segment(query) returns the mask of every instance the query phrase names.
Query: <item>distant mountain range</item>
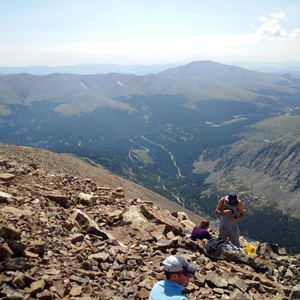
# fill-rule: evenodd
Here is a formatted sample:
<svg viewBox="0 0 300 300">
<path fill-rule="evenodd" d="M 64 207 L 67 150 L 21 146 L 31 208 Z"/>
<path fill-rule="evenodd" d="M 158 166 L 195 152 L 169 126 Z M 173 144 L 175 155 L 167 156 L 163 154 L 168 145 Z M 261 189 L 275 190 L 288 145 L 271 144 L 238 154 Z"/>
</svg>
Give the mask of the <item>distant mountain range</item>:
<svg viewBox="0 0 300 300">
<path fill-rule="evenodd" d="M 126 66 L 114 64 L 79 64 L 71 66 L 61 66 L 57 67 L 43 66 L 39 66 L 13 67 L 0 67 L 0 74 L 15 74 L 26 73 L 34 75 L 47 75 L 55 73 L 63 73 L 83 75 L 96 74 L 107 74 L 112 73 L 129 74 L 140 75 L 155 74 L 160 72 L 160 71 L 180 65 L 181 64 L 167 64 L 159 65 L 161 64 L 153 65 L 128 65 Z"/>
<path fill-rule="evenodd" d="M 37 101 L 47 100 L 56 103 L 55 111 L 63 115 L 80 115 L 94 111 L 97 107 L 105 107 L 124 109 L 131 112 L 135 109 L 126 101 L 119 101 L 117 97 L 125 97 L 129 98 L 134 95 L 152 96 L 158 94 L 171 95 L 176 96 L 180 95 L 184 98 L 185 106 L 193 108 L 198 101 L 216 100 L 237 101 L 254 103 L 259 106 L 264 105 L 270 105 L 274 107 L 285 106 L 288 101 L 292 101 L 298 93 L 298 85 L 300 81 L 300 77 L 286 75 L 282 76 L 252 71 L 242 68 L 224 65 L 209 61 L 196 62 L 163 71 L 155 75 L 139 76 L 114 73 L 94 75 L 56 74 L 40 76 L 25 74 L 19 74 L 0 77 L 1 102 L 2 110 L 9 114 L 9 104 L 31 105 Z M 285 94 L 287 99 L 282 102 L 275 94 L 278 93 Z"/>
<path fill-rule="evenodd" d="M 168 64 L 144 65 L 128 65 L 106 64 L 79 64 L 71 66 L 61 66 L 55 67 L 35 65 L 34 66 L 18 67 L 10 67 L 4 66 L 0 67 L 0 74 L 15 74 L 26 73 L 34 75 L 47 75 L 55 73 L 65 73 L 82 75 L 103 74 L 115 73 L 126 74 L 141 75 L 156 74 L 165 70 L 179 66 L 187 65 L 187 62 L 178 62 L 180 63 Z M 250 70 L 281 75 L 289 74 L 300 75 L 300 62 L 294 61 L 290 61 L 288 62 L 277 63 L 267 62 L 237 62 L 229 63 L 229 65 L 248 69 Z"/>
<path fill-rule="evenodd" d="M 230 65 L 246 68 L 252 70 L 280 75 L 289 74 L 300 75 L 300 62 L 294 61 L 289 61 L 285 62 L 254 62 L 238 62 L 230 63 Z"/>
</svg>

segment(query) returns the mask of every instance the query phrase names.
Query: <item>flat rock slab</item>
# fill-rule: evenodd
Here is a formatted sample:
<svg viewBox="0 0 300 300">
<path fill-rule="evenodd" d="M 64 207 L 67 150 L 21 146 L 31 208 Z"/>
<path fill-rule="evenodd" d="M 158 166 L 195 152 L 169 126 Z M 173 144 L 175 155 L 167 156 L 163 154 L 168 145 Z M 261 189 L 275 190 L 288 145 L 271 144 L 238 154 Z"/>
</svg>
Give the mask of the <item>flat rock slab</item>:
<svg viewBox="0 0 300 300">
<path fill-rule="evenodd" d="M 126 230 L 120 227 L 116 228 L 109 228 L 109 233 L 116 239 L 125 245 L 128 245 L 133 242 L 130 236 Z"/>
<path fill-rule="evenodd" d="M 68 278 L 71 280 L 77 282 L 81 284 L 85 284 L 89 282 L 90 281 L 85 278 L 79 277 L 75 275 L 72 275 Z"/>
<path fill-rule="evenodd" d="M 96 222 L 92 220 L 89 216 L 80 210 L 79 209 L 75 209 L 73 213 L 70 218 L 71 218 L 71 223 L 75 226 L 79 228 L 87 230 L 89 233 L 94 234 L 98 236 L 100 236 L 105 239 L 113 239 L 114 241 L 115 237 L 112 234 L 104 230 L 101 230 L 98 226 Z M 120 245 L 123 245 L 120 240 Z"/>
<path fill-rule="evenodd" d="M 6 270 L 14 271 L 17 270 L 21 270 L 25 265 L 27 261 L 27 259 L 23 257 L 19 257 L 21 258 L 8 258 L 5 260 L 5 264 Z"/>
<path fill-rule="evenodd" d="M 38 254 L 42 254 L 43 253 L 46 246 L 45 242 L 44 242 L 40 240 L 36 240 L 31 242 L 30 243 L 26 248 L 27 251 Z"/>
<path fill-rule="evenodd" d="M 68 201 L 69 197 L 61 194 L 57 194 L 49 193 L 50 194 L 46 194 L 45 197 L 49 198 L 49 199 L 54 201 L 60 204 L 61 206 L 66 207 L 68 206 Z"/>
<path fill-rule="evenodd" d="M 214 271 L 211 271 L 206 274 L 205 279 L 206 281 L 211 283 L 215 286 L 219 288 L 226 288 L 228 286 L 228 282 L 220 275 L 218 273 Z"/>
<path fill-rule="evenodd" d="M 22 292 L 17 291 L 9 286 L 7 284 L 2 291 L 2 294 L 6 295 L 8 299 L 11 299 L 20 300 L 24 299 L 24 294 L 20 293 Z"/>
<path fill-rule="evenodd" d="M 12 257 L 14 254 L 13 252 L 7 244 L 8 243 L 0 243 L 0 257 L 4 257 L 4 256 L 8 255 Z"/>
<path fill-rule="evenodd" d="M 6 212 L 11 213 L 17 216 L 22 216 L 22 215 L 26 216 L 30 216 L 34 214 L 31 210 L 24 210 L 13 207 L 10 207 L 6 206 L 0 209 L 1 212 Z"/>
<path fill-rule="evenodd" d="M 28 258 L 39 258 L 39 255 L 35 253 L 25 250 L 24 251 L 24 256 Z"/>
<path fill-rule="evenodd" d="M 0 201 L 4 201 L 9 198 L 12 198 L 13 196 L 7 193 L 3 192 L 0 191 Z"/>
<path fill-rule="evenodd" d="M 35 281 L 30 284 L 30 291 L 29 291 L 31 295 L 37 295 L 35 294 L 40 293 L 44 290 L 45 286 L 45 281 L 43 280 L 37 280 L 39 281 Z"/>
<path fill-rule="evenodd" d="M 0 228 L 0 237 L 4 238 L 5 239 L 16 239 L 16 240 L 20 239 L 21 235 L 21 232 L 10 225 L 11 226 L 4 226 Z"/>
<path fill-rule="evenodd" d="M 80 286 L 75 285 L 75 287 L 74 285 L 69 293 L 69 295 L 74 297 L 79 296 L 83 293 L 83 288 L 84 287 Z"/>
<path fill-rule="evenodd" d="M 182 228 L 180 224 L 175 217 L 172 216 L 160 210 L 155 209 L 151 206 L 143 204 L 142 206 L 141 204 L 141 212 L 149 219 L 155 219 L 157 223 L 165 224 L 167 226 L 175 232 L 178 233 L 182 232 Z"/>
<path fill-rule="evenodd" d="M 16 176 L 15 174 L 7 173 L 1 173 L 0 176 L 0 180 L 7 181 L 14 179 Z"/>
</svg>

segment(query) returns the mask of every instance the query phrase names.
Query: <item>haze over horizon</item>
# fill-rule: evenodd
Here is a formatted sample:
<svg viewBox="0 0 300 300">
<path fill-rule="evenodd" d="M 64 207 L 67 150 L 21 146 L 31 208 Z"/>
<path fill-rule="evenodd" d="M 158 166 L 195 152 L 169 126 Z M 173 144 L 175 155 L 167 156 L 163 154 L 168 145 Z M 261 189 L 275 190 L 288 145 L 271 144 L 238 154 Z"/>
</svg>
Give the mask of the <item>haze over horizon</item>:
<svg viewBox="0 0 300 300">
<path fill-rule="evenodd" d="M 0 66 L 28 66 L 32 65 L 61 66 L 89 63 L 116 64 L 124 65 L 139 64 L 148 65 L 187 62 L 198 60 L 211 60 L 225 63 L 237 61 L 254 62 L 273 62 L 300 61 L 300 23 L 298 14 L 300 10 L 300 2 L 292 0 L 282 1 L 278 0 L 242 2 L 237 0 L 190 0 L 186 1 L 170 0 L 160 1 L 114 0 L 110 1 L 98 0 L 63 0 L 42 1 L 34 0 L 0 0 Z"/>
</svg>

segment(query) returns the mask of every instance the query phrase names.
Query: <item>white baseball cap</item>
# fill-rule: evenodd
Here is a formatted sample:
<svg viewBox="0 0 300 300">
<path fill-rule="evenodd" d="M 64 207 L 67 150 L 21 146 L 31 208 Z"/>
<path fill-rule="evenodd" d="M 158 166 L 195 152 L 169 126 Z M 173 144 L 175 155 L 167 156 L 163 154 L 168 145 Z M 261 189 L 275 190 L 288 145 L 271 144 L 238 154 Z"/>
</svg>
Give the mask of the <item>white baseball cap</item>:
<svg viewBox="0 0 300 300">
<path fill-rule="evenodd" d="M 184 273 L 193 274 L 197 271 L 198 267 L 194 265 L 188 263 L 182 256 L 178 255 L 173 255 L 166 258 L 163 263 L 164 266 L 164 270 L 168 272 L 178 272 L 183 271 Z"/>
</svg>

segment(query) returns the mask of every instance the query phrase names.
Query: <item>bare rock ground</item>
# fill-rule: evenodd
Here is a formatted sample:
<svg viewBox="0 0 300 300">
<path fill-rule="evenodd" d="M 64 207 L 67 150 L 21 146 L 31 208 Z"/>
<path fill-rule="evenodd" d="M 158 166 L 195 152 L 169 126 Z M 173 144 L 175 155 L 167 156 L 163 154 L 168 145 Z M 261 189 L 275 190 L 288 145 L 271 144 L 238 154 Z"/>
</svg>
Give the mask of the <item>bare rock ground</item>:
<svg viewBox="0 0 300 300">
<path fill-rule="evenodd" d="M 210 252 L 207 247 L 211 242 L 207 240 L 192 240 L 188 237 L 195 225 L 192 220 L 193 215 L 172 203 L 164 209 L 167 200 L 131 182 L 63 155 L 58 155 L 45 150 L 7 145 L 0 143 L 0 299 L 6 300 L 49 299 L 75 300 L 112 299 L 148 299 L 151 289 L 156 282 L 164 279 L 162 261 L 171 254 L 181 254 L 191 263 L 198 266 L 197 272 L 191 279 L 183 293 L 190 299 L 248 299 L 252 300 L 267 299 L 300 299 L 300 256 L 288 257 L 284 248 L 280 249 L 277 244 L 254 242 L 250 243 L 258 252 L 246 253 L 247 241 L 240 237 L 241 249 L 234 249 L 231 244 L 226 243 Z M 212 231 L 212 237 L 216 238 L 218 232 Z"/>
<path fill-rule="evenodd" d="M 173 211 L 182 211 L 186 213 L 191 221 L 198 224 L 203 220 L 203 218 L 166 198 L 126 179 L 114 175 L 103 169 L 92 166 L 71 156 L 61 154 L 57 154 L 47 150 L 27 147 L 4 144 L 0 142 L 0 152 L 2 159 L 15 160 L 16 162 L 20 162 L 28 164 L 33 163 L 37 164 L 42 168 L 46 169 L 55 174 L 66 174 L 74 176 L 79 176 L 83 178 L 90 178 L 100 185 L 115 188 L 120 186 L 124 188 L 128 197 L 135 198 L 148 201 L 152 201 L 160 206 L 161 208 Z M 214 225 L 211 226 L 215 228 Z"/>
</svg>

